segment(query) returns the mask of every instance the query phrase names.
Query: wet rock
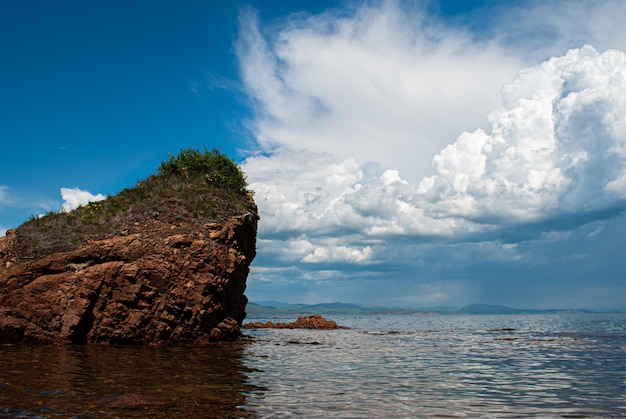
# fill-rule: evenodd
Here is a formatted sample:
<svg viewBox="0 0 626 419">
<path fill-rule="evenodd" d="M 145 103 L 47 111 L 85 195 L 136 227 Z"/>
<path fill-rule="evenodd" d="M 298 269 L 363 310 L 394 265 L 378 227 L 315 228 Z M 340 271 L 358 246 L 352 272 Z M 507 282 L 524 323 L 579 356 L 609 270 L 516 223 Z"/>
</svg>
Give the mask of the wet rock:
<svg viewBox="0 0 626 419">
<path fill-rule="evenodd" d="M 251 322 L 247 323 L 242 327 L 250 329 L 268 328 L 289 329 L 319 329 L 323 330 L 346 329 L 345 327 L 339 326 L 334 320 L 328 320 L 317 314 L 299 317 L 296 321 L 289 323 L 279 322 L 275 323 L 271 321 L 263 322 Z"/>
</svg>

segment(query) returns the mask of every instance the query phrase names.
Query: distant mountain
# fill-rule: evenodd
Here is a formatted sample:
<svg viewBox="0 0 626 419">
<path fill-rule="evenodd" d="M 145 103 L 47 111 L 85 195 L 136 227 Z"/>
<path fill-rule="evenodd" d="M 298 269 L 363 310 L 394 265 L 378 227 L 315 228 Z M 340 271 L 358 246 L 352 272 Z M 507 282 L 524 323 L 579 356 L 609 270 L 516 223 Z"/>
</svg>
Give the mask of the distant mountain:
<svg viewBox="0 0 626 419">
<path fill-rule="evenodd" d="M 419 308 L 417 309 L 390 307 L 364 307 L 356 304 L 336 302 L 332 303 L 308 304 L 292 304 L 282 303 L 275 301 L 266 302 L 260 301 L 249 302 L 246 308 L 246 313 L 250 316 L 278 316 L 288 314 L 306 315 L 307 314 L 402 314 L 452 312 L 456 311 L 456 307 Z"/>
<path fill-rule="evenodd" d="M 334 302 L 332 303 L 322 303 L 309 306 L 311 309 L 316 310 L 323 313 L 327 312 L 338 313 L 346 313 L 361 312 L 366 309 L 355 304 L 349 303 Z"/>
<path fill-rule="evenodd" d="M 452 314 L 494 314 L 537 314 L 556 313 L 577 312 L 581 313 L 592 312 L 587 310 L 574 310 L 552 309 L 541 310 L 531 309 L 518 309 L 500 305 L 482 304 L 473 304 L 460 308 L 444 306 L 412 309 L 406 308 L 372 307 L 365 307 L 350 303 L 334 302 L 309 305 L 305 304 L 291 304 L 275 301 L 248 302 L 246 309 L 247 316 L 276 316 L 280 315 L 335 314 L 418 314 L 429 313 Z"/>
<path fill-rule="evenodd" d="M 421 307 L 416 310 L 422 311 L 431 312 L 453 312 L 458 310 L 458 307 L 450 306 L 433 306 L 429 307 Z"/>
<path fill-rule="evenodd" d="M 288 303 L 270 300 L 265 300 L 261 301 L 257 301 L 252 304 L 267 306 L 265 307 L 282 307 L 288 305 Z"/>
<path fill-rule="evenodd" d="M 292 304 L 275 302 L 271 302 L 271 305 L 261 302 L 248 303 L 246 310 L 249 315 L 270 315 L 293 314 L 328 314 L 355 313 L 362 312 L 364 309 L 354 304 L 342 303 L 325 303 L 312 305 L 300 304 Z"/>
<path fill-rule="evenodd" d="M 473 304 L 461 308 L 457 310 L 457 312 L 467 314 L 520 314 L 521 310 L 499 305 L 481 304 Z"/>
<path fill-rule="evenodd" d="M 276 315 L 281 313 L 280 309 L 276 307 L 262 305 L 260 304 L 248 302 L 245 310 L 247 316 L 257 316 Z"/>
<path fill-rule="evenodd" d="M 271 302 L 272 305 L 268 305 L 267 302 L 249 302 L 246 307 L 246 311 L 249 316 L 260 316 L 294 314 L 300 315 L 313 314 L 361 314 L 396 313 L 394 314 L 429 312 L 434 310 L 424 310 L 399 308 L 377 307 L 363 307 L 355 304 L 338 302 L 309 305 L 305 304 L 291 304 L 275 302 Z"/>
</svg>

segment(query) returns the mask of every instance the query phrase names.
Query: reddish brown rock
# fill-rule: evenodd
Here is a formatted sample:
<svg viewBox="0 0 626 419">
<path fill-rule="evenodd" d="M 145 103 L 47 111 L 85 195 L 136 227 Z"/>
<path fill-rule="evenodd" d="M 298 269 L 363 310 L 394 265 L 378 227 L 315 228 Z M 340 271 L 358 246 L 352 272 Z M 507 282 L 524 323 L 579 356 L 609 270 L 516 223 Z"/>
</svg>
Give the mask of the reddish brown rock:
<svg viewBox="0 0 626 419">
<path fill-rule="evenodd" d="M 221 222 L 198 226 L 192 223 L 166 224 L 157 218 L 144 220 L 140 225 L 127 226 L 116 236 L 88 242 L 72 250 L 53 253 L 37 259 L 20 256 L 18 234 L 11 229 L 0 241 L 0 343 L 41 343 L 70 344 L 125 343 L 201 343 L 236 339 L 240 334 L 240 326 L 245 316 L 246 299 L 244 292 L 250 264 L 254 258 L 258 215 L 255 211 L 231 217 Z"/>
<path fill-rule="evenodd" d="M 250 329 L 267 328 L 292 329 L 321 329 L 326 330 L 341 329 L 345 329 L 345 327 L 340 326 L 334 321 L 328 320 L 317 314 L 299 317 L 296 321 L 289 323 L 279 322 L 275 323 L 271 321 L 263 322 L 251 322 L 247 323 L 242 327 Z"/>
</svg>

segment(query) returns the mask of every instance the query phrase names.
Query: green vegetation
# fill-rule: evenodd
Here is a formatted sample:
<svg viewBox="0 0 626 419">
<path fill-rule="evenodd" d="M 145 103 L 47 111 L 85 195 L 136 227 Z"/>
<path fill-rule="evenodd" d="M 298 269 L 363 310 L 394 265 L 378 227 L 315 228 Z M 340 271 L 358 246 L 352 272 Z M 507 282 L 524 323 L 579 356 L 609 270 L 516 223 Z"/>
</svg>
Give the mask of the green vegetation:
<svg viewBox="0 0 626 419">
<path fill-rule="evenodd" d="M 246 179 L 240 168 L 234 161 L 218 151 L 216 148 L 209 152 L 205 146 L 204 153 L 192 148 L 181 150 L 178 156 L 170 155 L 170 160 L 162 163 L 158 170 L 160 176 L 182 176 L 187 178 L 199 175 L 204 176 L 208 183 L 221 187 L 230 188 L 237 191 L 243 190 L 247 187 Z"/>
<path fill-rule="evenodd" d="M 91 203 L 69 212 L 49 213 L 42 217 L 33 217 L 17 229 L 20 251 L 24 257 L 38 257 L 55 252 L 70 250 L 87 241 L 110 237 L 118 234 L 139 231 L 144 233 L 161 228 L 197 228 L 208 222 L 220 221 L 229 216 L 249 211 L 254 204 L 244 174 L 236 163 L 215 149 L 208 151 L 205 146 L 204 153 L 194 149 L 182 150 L 177 156 L 171 155 L 168 161 L 162 162 L 156 174 L 102 201 Z"/>
</svg>

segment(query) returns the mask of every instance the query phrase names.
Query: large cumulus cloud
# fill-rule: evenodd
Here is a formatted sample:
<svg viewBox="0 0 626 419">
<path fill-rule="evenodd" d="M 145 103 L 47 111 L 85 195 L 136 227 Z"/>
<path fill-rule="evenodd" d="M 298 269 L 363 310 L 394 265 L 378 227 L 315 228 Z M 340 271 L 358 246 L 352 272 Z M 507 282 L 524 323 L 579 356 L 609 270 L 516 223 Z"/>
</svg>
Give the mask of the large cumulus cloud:
<svg viewBox="0 0 626 419">
<path fill-rule="evenodd" d="M 332 153 L 339 158 L 351 157 L 360 162 L 375 160 L 400 171 L 414 181 L 429 173 L 431 157 L 465 129 L 486 124 L 486 115 L 498 104 L 497 89 L 520 68 L 520 61 L 504 52 L 497 44 L 487 41 L 474 43 L 470 32 L 445 27 L 436 20 L 430 19 L 418 8 L 402 8 L 398 2 L 385 2 L 374 6 L 365 5 L 352 10 L 330 10 L 318 16 L 294 17 L 277 31 L 260 25 L 255 14 L 248 9 L 241 16 L 242 33 L 237 46 L 242 78 L 255 111 L 255 117 L 250 126 L 261 149 L 266 152 L 282 147 Z"/>
<path fill-rule="evenodd" d="M 254 110 L 249 126 L 257 139 L 255 151 L 243 164 L 261 212 L 259 256 L 252 277 L 270 289 L 270 283 L 305 287 L 293 278 L 328 286 L 327 295 L 383 280 L 415 291 L 414 301 L 441 303 L 467 292 L 479 297 L 482 289 L 496 289 L 492 278 L 519 278 L 515 288 L 521 293 L 523 282 L 536 294 L 543 287 L 522 276 L 534 269 L 559 266 L 562 277 L 584 279 L 596 260 L 605 260 L 594 253 L 609 233 L 605 225 L 622 226 L 615 217 L 626 209 L 625 56 L 619 49 L 597 49 L 583 44 L 597 41 L 602 48 L 626 46 L 619 32 L 613 40 L 582 18 L 614 20 L 608 3 L 623 9 L 623 4 L 580 1 L 566 12 L 568 19 L 558 19 L 536 34 L 523 24 L 542 21 L 541 13 L 554 13 L 557 8 L 530 2 L 512 11 L 500 9 L 481 24 L 490 26 L 477 35 L 470 25 L 453 29 L 418 8 L 407 10 L 402 2 L 371 3 L 353 9 L 287 19 L 274 27 L 262 26 L 248 10 L 241 18 L 242 34 L 237 45 L 243 83 Z"/>
<path fill-rule="evenodd" d="M 463 134 L 434 158 L 436 174 L 420 181 L 419 196 L 425 198 L 429 214 L 438 217 L 456 217 L 480 223 L 492 222 L 500 226 L 546 220 L 552 218 L 575 217 L 573 224 L 597 217 L 598 213 L 614 214 L 624 209 L 626 165 L 626 123 L 623 116 L 626 112 L 626 55 L 613 49 L 601 54 L 590 47 L 569 51 L 565 56 L 551 59 L 537 66 L 521 71 L 518 77 L 500 90 L 503 108 L 491 114 L 492 129 L 489 134 L 482 130 Z"/>
<path fill-rule="evenodd" d="M 259 198 L 259 204 L 264 215 L 263 230 L 267 235 L 304 235 L 320 244 L 293 254 L 303 254 L 302 260 L 315 261 L 345 253 L 345 258 L 363 261 L 372 255 L 366 242 L 393 235 L 414 236 L 429 240 L 478 241 L 509 229 L 522 229 L 528 239 L 528 228 L 538 224 L 536 235 L 544 233 L 543 222 L 558 220 L 557 228 L 574 228 L 598 218 L 617 214 L 626 207 L 626 124 L 622 115 L 626 115 L 626 55 L 613 49 L 602 54 L 589 47 L 584 47 L 525 70 L 499 91 L 503 106 L 490 114 L 491 129 L 464 133 L 433 158 L 434 174 L 416 183 L 403 180 L 399 172 L 372 163 L 359 165 L 353 158 L 339 160 L 331 154 L 304 150 L 294 152 L 278 151 L 268 156 L 250 157 L 244 165 Z M 344 245 L 351 243 L 359 247 L 349 251 L 322 251 L 321 237 L 336 237 L 340 232 Z"/>
</svg>

